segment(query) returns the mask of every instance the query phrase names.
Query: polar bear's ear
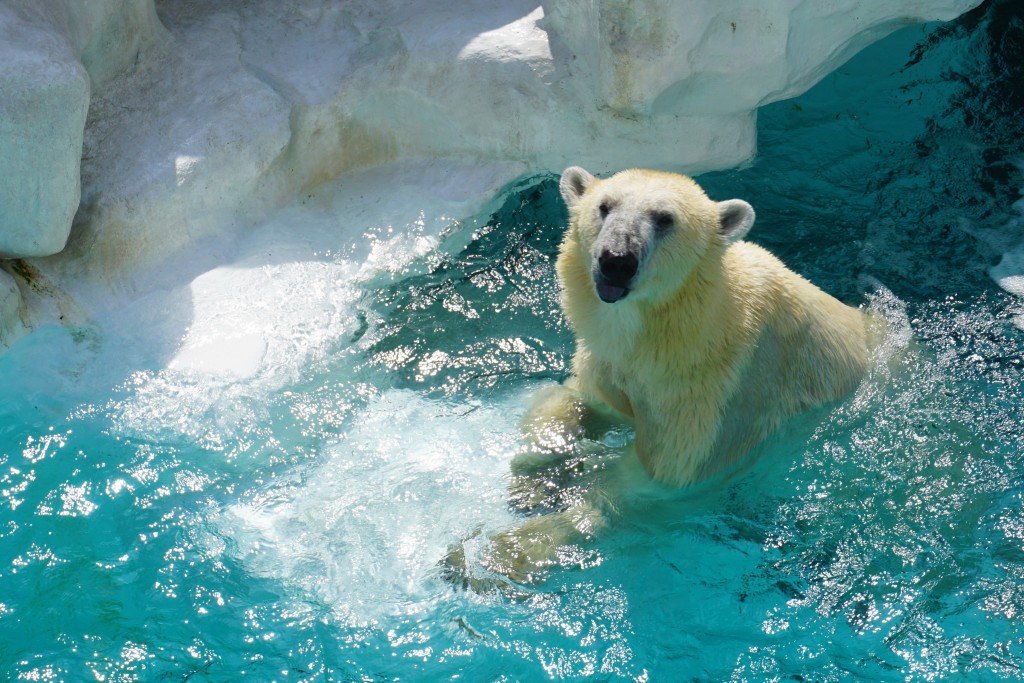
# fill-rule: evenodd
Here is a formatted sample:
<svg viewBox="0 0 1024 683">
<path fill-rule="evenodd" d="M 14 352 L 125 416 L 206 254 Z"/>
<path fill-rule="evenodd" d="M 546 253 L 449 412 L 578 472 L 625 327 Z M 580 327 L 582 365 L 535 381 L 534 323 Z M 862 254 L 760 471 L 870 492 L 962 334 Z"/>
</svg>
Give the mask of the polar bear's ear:
<svg viewBox="0 0 1024 683">
<path fill-rule="evenodd" d="M 755 213 L 753 208 L 748 202 L 736 199 L 719 202 L 720 232 L 726 239 L 726 245 L 741 239 L 749 232 L 755 221 Z"/>
<path fill-rule="evenodd" d="M 562 174 L 559 185 L 561 194 L 566 203 L 570 208 L 575 205 L 595 179 L 594 176 L 582 168 L 577 166 L 567 168 Z"/>
</svg>

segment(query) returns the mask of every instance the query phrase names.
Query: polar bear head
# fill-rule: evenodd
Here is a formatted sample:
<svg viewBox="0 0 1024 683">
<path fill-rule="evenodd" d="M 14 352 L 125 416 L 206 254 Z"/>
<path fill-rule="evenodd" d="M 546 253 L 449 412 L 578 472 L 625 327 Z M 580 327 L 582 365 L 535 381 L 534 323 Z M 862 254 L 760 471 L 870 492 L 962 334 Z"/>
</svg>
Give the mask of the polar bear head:
<svg viewBox="0 0 1024 683">
<path fill-rule="evenodd" d="M 752 206 L 741 199 L 713 202 L 691 178 L 673 173 L 634 169 L 622 171 L 607 179 L 599 179 L 580 167 L 569 167 L 560 177 L 560 191 L 570 210 L 571 225 L 581 257 L 589 260 L 590 272 L 598 296 L 605 303 L 615 303 L 632 294 L 635 300 L 656 300 L 676 292 L 683 286 L 698 263 L 713 250 L 721 251 L 729 244 L 745 236 L 754 223 L 755 215 Z"/>
</svg>

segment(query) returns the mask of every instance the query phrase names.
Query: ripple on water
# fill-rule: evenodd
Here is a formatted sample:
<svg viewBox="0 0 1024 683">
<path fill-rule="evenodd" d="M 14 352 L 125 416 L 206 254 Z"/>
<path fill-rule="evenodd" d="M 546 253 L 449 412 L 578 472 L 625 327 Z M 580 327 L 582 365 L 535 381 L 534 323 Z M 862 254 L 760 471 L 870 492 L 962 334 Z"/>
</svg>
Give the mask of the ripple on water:
<svg viewBox="0 0 1024 683">
<path fill-rule="evenodd" d="M 941 32 L 896 35 L 799 100 L 762 111 L 761 155 L 751 169 L 701 178 L 713 195 L 743 195 L 759 207 L 754 236 L 824 287 L 854 304 L 864 300 L 891 324 L 873 372 L 849 399 L 793 423 L 740 469 L 684 492 L 644 486 L 628 461 L 615 465 L 629 432 L 617 431 L 595 446 L 586 467 L 560 473 L 574 487 L 621 478 L 624 497 L 615 524 L 596 541 L 565 552 L 565 565 L 517 597 L 453 590 L 434 567 L 452 543 L 483 530 L 476 542 L 521 520 L 506 494 L 518 418 L 536 387 L 565 377 L 573 341 L 557 308 L 552 266 L 565 216 L 553 175 L 525 179 L 457 246 L 426 240 L 421 227 L 379 229 L 365 245 L 215 273 L 197 283 L 196 326 L 181 334 L 180 354 L 147 355 L 135 344 L 148 327 L 100 339 L 93 330 L 40 329 L 0 359 L 0 557 L 0 670 L 14 680 L 579 680 L 1013 680 L 1024 670 L 1024 431 L 1020 297 L 995 288 L 988 269 L 1019 245 L 1020 135 L 1012 134 L 1013 79 L 985 79 L 1019 68 L 1001 58 L 1021 31 L 1011 2 L 996 2 Z M 910 62 L 858 102 L 831 94 L 871 76 L 888 50 L 904 56 L 920 43 Z M 204 373 L 206 351 L 221 349 L 214 334 L 226 318 L 244 342 L 228 374 Z M 928 49 L 960 55 L 965 78 L 944 76 L 925 59 Z M 957 100 L 972 117 L 940 109 Z M 981 83 L 952 99 L 957 82 Z M 162 316 L 163 298 L 145 304 Z"/>
</svg>

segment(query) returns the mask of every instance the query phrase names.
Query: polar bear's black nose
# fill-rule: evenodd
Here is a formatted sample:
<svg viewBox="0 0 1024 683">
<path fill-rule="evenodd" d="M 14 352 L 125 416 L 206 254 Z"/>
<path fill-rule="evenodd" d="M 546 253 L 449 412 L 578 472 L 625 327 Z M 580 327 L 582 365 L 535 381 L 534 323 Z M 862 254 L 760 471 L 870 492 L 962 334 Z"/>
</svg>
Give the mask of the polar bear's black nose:
<svg viewBox="0 0 1024 683">
<path fill-rule="evenodd" d="M 638 267 L 638 259 L 631 253 L 619 254 L 604 250 L 599 257 L 598 261 L 601 274 L 608 283 L 618 286 L 626 286 L 636 274 Z"/>
</svg>

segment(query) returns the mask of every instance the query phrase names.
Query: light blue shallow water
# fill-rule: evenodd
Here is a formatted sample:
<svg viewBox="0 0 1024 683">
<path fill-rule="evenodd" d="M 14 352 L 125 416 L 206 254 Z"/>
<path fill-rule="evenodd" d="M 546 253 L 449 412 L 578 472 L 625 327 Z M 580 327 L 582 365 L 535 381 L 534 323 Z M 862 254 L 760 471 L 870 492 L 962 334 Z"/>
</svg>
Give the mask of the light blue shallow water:
<svg viewBox="0 0 1024 683">
<path fill-rule="evenodd" d="M 524 179 L 463 250 L 425 259 L 414 274 L 363 283 L 354 291 L 326 278 L 317 285 L 348 302 L 330 313 L 315 354 L 278 368 L 274 382 L 208 381 L 175 371 L 107 330 L 50 328 L 36 331 L 0 360 L 0 673 L 13 680 L 382 681 L 693 680 L 697 681 L 1012 680 L 1024 677 L 1024 367 L 1021 299 L 996 287 L 988 269 L 1024 241 L 1021 196 L 1020 73 L 996 58 L 1023 54 L 1024 27 L 1010 2 L 990 6 L 950 28 L 909 29 L 872 48 L 803 98 L 770 106 L 761 113 L 760 156 L 749 169 L 700 178 L 714 197 L 743 196 L 759 210 L 753 237 L 830 292 L 888 316 L 893 330 L 875 369 L 850 400 L 794 424 L 741 471 L 686 492 L 653 491 L 626 501 L 615 525 L 518 598 L 454 590 L 434 566 L 453 541 L 517 523 L 506 492 L 518 416 L 538 386 L 564 378 L 572 341 L 557 310 L 552 261 L 565 217 L 553 176 Z M 563 474 L 571 487 L 608 475 L 627 435 L 613 433 L 594 449 L 588 472 Z M 309 260 L 329 268 L 332 256 L 309 253 Z"/>
</svg>

